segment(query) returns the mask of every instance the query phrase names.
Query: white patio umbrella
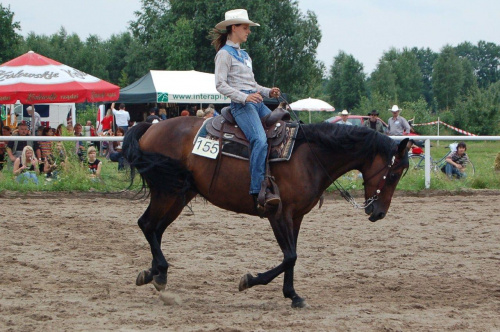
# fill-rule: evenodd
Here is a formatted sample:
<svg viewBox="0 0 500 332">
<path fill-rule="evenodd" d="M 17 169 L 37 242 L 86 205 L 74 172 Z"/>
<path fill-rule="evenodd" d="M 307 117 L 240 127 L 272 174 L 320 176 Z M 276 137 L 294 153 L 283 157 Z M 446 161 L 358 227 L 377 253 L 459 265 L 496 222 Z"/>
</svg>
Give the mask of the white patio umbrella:
<svg viewBox="0 0 500 332">
<path fill-rule="evenodd" d="M 335 111 L 335 108 L 333 106 L 322 100 L 318 99 L 310 98 L 309 96 L 309 98 L 296 101 L 290 104 L 291 109 L 295 111 L 308 111 L 309 113 L 309 123 L 311 123 L 311 111 Z"/>
</svg>

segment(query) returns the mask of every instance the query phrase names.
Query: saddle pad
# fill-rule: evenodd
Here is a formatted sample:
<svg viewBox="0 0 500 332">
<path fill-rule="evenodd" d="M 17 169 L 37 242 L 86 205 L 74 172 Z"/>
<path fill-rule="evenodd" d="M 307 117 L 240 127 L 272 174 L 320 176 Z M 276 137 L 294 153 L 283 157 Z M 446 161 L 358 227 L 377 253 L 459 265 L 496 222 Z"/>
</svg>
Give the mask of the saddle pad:
<svg viewBox="0 0 500 332">
<path fill-rule="evenodd" d="M 271 148 L 269 160 L 271 162 L 288 161 L 290 158 L 292 153 L 299 127 L 297 123 L 287 123 L 285 130 L 285 137 L 281 143 Z M 250 156 L 248 147 L 243 144 L 223 139 L 222 142 L 222 154 L 231 157 L 239 159 L 248 160 Z M 219 138 L 210 135 L 205 128 L 206 123 L 204 123 L 195 137 L 193 144 L 196 142 L 198 137 L 204 137 L 218 142 Z"/>
</svg>

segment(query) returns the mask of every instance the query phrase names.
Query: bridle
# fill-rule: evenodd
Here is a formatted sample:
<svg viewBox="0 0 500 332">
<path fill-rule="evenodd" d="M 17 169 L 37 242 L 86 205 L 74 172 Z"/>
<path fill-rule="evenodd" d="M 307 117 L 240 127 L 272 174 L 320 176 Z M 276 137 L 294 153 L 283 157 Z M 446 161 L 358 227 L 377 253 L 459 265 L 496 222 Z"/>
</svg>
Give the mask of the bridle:
<svg viewBox="0 0 500 332">
<path fill-rule="evenodd" d="M 334 183 L 335 187 L 339 191 L 341 196 L 355 208 L 360 209 L 364 209 L 368 207 L 376 201 L 379 197 L 379 195 L 385 186 L 387 178 L 392 169 L 399 167 L 401 163 L 401 160 L 398 160 L 395 155 L 393 155 L 390 163 L 386 165 L 379 170 L 363 181 L 363 187 L 367 181 L 385 170 L 386 172 L 379 182 L 373 196 L 367 199 L 363 205 L 358 204 L 348 191 L 341 186 L 337 186 L 336 180 Z"/>
<path fill-rule="evenodd" d="M 326 175 L 335 187 L 342 197 L 356 209 L 365 209 L 374 203 L 378 199 L 380 194 L 386 183 L 387 177 L 392 169 L 400 166 L 401 162 L 396 157 L 397 150 L 391 159 L 391 162 L 383 167 L 368 178 L 363 180 L 363 186 L 366 182 L 366 181 L 374 177 L 383 171 L 386 170 L 385 174 L 380 180 L 373 196 L 365 200 L 365 204 L 361 205 L 355 201 L 354 197 L 337 181 L 332 179 L 324 166 L 321 162 L 316 154 L 312 148 L 306 135 L 304 134 L 304 138 L 305 138 L 308 146 L 316 160 Z M 287 105 L 289 109 L 299 123 L 299 127 L 301 127 L 303 123 L 299 119 L 295 112 L 291 108 L 285 98 L 280 95 L 277 99 L 282 98 Z"/>
</svg>

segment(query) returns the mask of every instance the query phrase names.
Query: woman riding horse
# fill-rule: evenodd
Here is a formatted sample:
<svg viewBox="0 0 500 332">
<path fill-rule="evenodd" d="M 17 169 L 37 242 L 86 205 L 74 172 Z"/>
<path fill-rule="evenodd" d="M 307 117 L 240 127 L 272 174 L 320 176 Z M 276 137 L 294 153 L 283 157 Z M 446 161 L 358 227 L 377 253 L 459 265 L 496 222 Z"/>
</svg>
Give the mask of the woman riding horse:
<svg viewBox="0 0 500 332">
<path fill-rule="evenodd" d="M 280 199 L 277 193 L 273 193 L 265 176 L 266 170 L 266 157 L 268 148 L 266 135 L 260 119 L 272 112 L 263 102 L 263 95 L 267 97 L 279 97 L 280 89 L 276 87 L 270 89 L 257 84 L 252 69 L 252 61 L 248 54 L 240 48 L 240 44 L 247 41 L 251 26 L 261 26 L 249 20 L 247 11 L 243 9 L 236 9 L 225 12 L 225 20 L 218 23 L 212 32 L 214 45 L 217 52 L 215 59 L 215 78 L 217 91 L 231 99 L 231 112 L 236 122 L 243 132 L 250 143 L 250 169 L 251 177 L 249 194 L 253 196 L 256 206 L 264 211 L 268 211 L 280 204 Z M 264 206 L 258 206 L 258 195 L 261 190 L 265 190 Z"/>
<path fill-rule="evenodd" d="M 267 284 L 284 272 L 283 293 L 285 297 L 291 299 L 293 307 L 303 307 L 307 304 L 295 291 L 293 283 L 294 268 L 297 257 L 297 241 L 303 217 L 318 203 L 323 193 L 338 177 L 353 169 L 359 170 L 364 175 L 365 211 L 369 216 L 369 220 L 374 221 L 384 218 L 389 208 L 394 191 L 404 170 L 408 168 L 408 138 L 399 143 L 369 128 L 322 123 L 301 126 L 290 161 L 272 163 L 272 171 L 280 188 L 283 212 L 278 216 L 272 214 L 268 219 L 284 256 L 280 264 L 268 271 L 254 276 L 247 274 L 242 277 L 239 287 L 240 291 L 254 286 Z M 150 188 L 150 204 L 138 222 L 151 248 L 153 259 L 150 269 L 139 273 L 135 284 L 142 285 L 152 282 L 158 291 L 166 288 L 168 264 L 161 250 L 162 235 L 166 229 L 178 216 L 191 199 L 199 195 L 221 208 L 239 213 L 258 215 L 253 200 L 246 190 L 250 184 L 250 173 L 247 161 L 222 155 L 218 161 L 191 153 L 194 139 L 204 120 L 194 117 L 178 117 L 156 124 L 140 123 L 128 130 L 124 140 L 123 153 L 130 165 L 132 181 L 136 169 L 139 173 L 144 185 Z M 221 176 L 212 181 L 216 168 Z"/>
</svg>

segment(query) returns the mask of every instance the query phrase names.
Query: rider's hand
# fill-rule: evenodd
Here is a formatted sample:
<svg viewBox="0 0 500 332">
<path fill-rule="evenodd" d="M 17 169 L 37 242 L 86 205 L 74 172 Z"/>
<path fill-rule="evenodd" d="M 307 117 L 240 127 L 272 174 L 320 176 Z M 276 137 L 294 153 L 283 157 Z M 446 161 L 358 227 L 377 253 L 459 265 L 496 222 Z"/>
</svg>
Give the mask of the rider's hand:
<svg viewBox="0 0 500 332">
<path fill-rule="evenodd" d="M 246 99 L 246 103 L 247 102 L 259 103 L 263 101 L 263 97 L 257 92 L 258 93 L 253 93 L 248 95 Z"/>
<path fill-rule="evenodd" d="M 281 93 L 279 88 L 277 87 L 273 87 L 272 89 L 271 87 L 270 96 L 272 98 L 277 98 L 279 97 Z"/>
</svg>

